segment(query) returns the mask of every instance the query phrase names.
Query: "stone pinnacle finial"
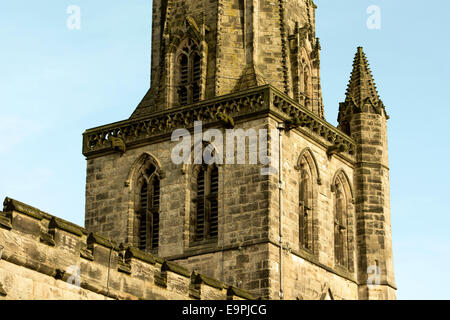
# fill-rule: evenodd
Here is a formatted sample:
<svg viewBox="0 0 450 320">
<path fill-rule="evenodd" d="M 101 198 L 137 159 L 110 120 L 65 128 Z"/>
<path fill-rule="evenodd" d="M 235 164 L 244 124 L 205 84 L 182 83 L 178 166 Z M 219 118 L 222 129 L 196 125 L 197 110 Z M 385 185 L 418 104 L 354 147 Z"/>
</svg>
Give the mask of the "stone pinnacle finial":
<svg viewBox="0 0 450 320">
<path fill-rule="evenodd" d="M 358 47 L 358 49 L 354 59 L 353 65 L 353 69 L 350 81 L 347 89 L 346 98 L 346 102 L 354 101 L 357 105 L 361 106 L 368 97 L 374 105 L 379 105 L 380 99 L 376 87 L 375 83 L 373 79 L 367 58 L 364 52 L 362 47 Z"/>
<path fill-rule="evenodd" d="M 389 118 L 384 105 L 378 94 L 374 80 L 365 54 L 362 47 L 358 47 L 353 64 L 353 69 L 347 89 L 345 102 L 340 103 L 338 116 L 339 128 L 349 135 L 349 117 L 356 113 L 365 112 L 379 114 L 383 114 L 388 120 Z"/>
</svg>

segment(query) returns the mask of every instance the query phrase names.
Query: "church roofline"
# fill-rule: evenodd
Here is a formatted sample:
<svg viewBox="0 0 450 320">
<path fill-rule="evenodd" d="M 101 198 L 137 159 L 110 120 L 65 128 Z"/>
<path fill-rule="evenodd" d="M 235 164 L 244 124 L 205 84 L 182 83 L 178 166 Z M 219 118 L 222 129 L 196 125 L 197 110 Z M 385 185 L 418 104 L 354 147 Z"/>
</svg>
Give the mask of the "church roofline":
<svg viewBox="0 0 450 320">
<path fill-rule="evenodd" d="M 190 299 L 208 299 L 208 295 L 213 290 L 225 300 L 246 299 L 255 299 L 248 291 L 231 286 L 212 278 L 207 277 L 195 271 L 191 272 L 180 265 L 125 244 L 118 244 L 98 234 L 88 233 L 86 229 L 70 222 L 51 215 L 31 206 L 10 198 L 5 198 L 3 212 L 0 210 L 0 233 L 4 234 L 3 252 L 0 259 L 13 264 L 59 280 L 69 282 L 72 275 L 67 271 L 74 265 L 86 265 L 80 271 L 80 288 L 113 299 L 152 299 L 163 291 L 167 298 Z M 97 276 L 105 272 L 111 273 L 111 279 L 108 283 Z M 0 282 L 0 295 L 8 296 L 8 287 L 3 287 Z M 131 285 L 122 287 L 122 281 Z M 105 255 L 112 255 L 110 259 L 104 259 Z M 41 257 L 38 262 L 34 257 Z M 64 251 L 64 259 L 60 258 Z M 152 278 L 148 275 L 153 273 Z"/>
</svg>

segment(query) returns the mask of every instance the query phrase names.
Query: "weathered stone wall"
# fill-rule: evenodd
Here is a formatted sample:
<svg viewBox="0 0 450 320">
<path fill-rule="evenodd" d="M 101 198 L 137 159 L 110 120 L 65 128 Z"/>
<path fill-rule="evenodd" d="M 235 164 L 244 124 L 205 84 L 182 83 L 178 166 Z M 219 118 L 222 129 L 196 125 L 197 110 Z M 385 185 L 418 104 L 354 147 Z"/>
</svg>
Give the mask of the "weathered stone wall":
<svg viewBox="0 0 450 320">
<path fill-rule="evenodd" d="M 251 5 L 249 2 L 245 2 L 241 0 L 218 0 L 218 9 L 217 24 L 218 28 L 217 37 L 217 42 L 212 44 L 212 48 L 217 54 L 216 67 L 217 69 L 215 81 L 215 95 L 222 95 L 238 90 L 240 85 L 240 80 L 247 71 L 246 68 L 250 61 L 248 49 L 251 44 L 251 36 L 250 32 L 246 32 L 251 24 L 248 13 Z"/>
<path fill-rule="evenodd" d="M 386 117 L 382 115 L 365 112 L 353 115 L 351 122 L 352 137 L 358 142 L 355 176 L 356 184 L 356 208 L 358 221 L 359 239 L 360 243 L 359 276 L 361 282 L 368 282 L 371 273 L 379 273 L 378 282 L 369 287 L 365 286 L 361 288 L 361 297 L 369 299 L 389 299 L 395 296 L 395 286 L 393 262 L 390 203 L 388 151 Z"/>
<path fill-rule="evenodd" d="M 240 258 L 239 247 L 266 241 L 268 234 L 269 215 L 268 206 L 269 193 L 268 188 L 268 177 L 260 174 L 261 165 L 219 165 L 219 235 L 217 242 L 193 246 L 190 240 L 192 236 L 190 225 L 190 216 L 196 214 L 192 210 L 191 187 L 194 165 L 175 165 L 171 159 L 171 152 L 176 143 L 165 140 L 127 151 L 124 155 L 111 154 L 96 158 L 88 159 L 86 194 L 86 228 L 92 232 L 97 232 L 118 242 L 125 242 L 133 244 L 133 226 L 136 222 L 135 215 L 136 206 L 133 200 L 136 184 L 133 178 L 134 165 L 143 154 L 151 154 L 160 166 L 164 177 L 161 181 L 160 238 L 158 255 L 179 261 L 192 269 L 202 266 L 200 270 L 209 276 L 237 284 L 241 283 L 245 287 L 254 289 L 256 279 L 251 278 L 250 273 L 259 271 L 265 255 L 255 254 L 258 258 L 251 262 L 252 268 L 241 261 L 249 258 Z M 244 130 L 251 129 L 257 130 L 267 128 L 267 118 L 238 123 L 235 128 Z M 221 251 L 224 247 L 227 251 L 224 255 L 209 252 Z M 192 255 L 198 258 L 182 260 Z M 198 264 L 190 260 L 204 261 Z M 209 263 L 210 255 L 215 256 Z M 223 259 L 225 263 L 217 263 Z M 248 151 L 246 157 L 248 162 Z"/>
<path fill-rule="evenodd" d="M 316 259 L 306 257 L 297 251 L 293 250 L 290 252 L 283 251 L 283 263 L 282 267 L 284 276 L 283 279 L 283 293 L 284 299 L 295 300 L 324 300 L 328 292 L 333 300 L 358 300 L 358 285 L 355 278 L 348 275 L 344 275 L 333 267 L 322 264 Z M 279 299 L 279 262 L 279 246 L 272 244 L 270 246 L 270 258 L 269 262 L 270 270 L 271 294 L 270 299 Z"/>
<path fill-rule="evenodd" d="M 313 197 L 315 198 L 313 212 L 315 229 L 317 236 L 313 242 L 313 255 L 318 258 L 320 262 L 331 267 L 334 265 L 333 225 L 334 219 L 334 205 L 331 185 L 334 175 L 340 170 L 344 170 L 352 185 L 353 177 L 353 165 L 351 159 L 335 155 L 327 156 L 327 148 L 314 139 L 310 138 L 299 130 L 283 132 L 282 142 L 283 148 L 282 154 L 283 160 L 283 178 L 285 185 L 283 192 L 283 236 L 292 249 L 299 250 L 299 195 L 300 173 L 297 167 L 301 155 L 307 150 L 311 153 L 316 167 L 314 171 L 318 170 L 318 175 L 315 171 Z M 274 174 L 270 184 L 272 217 L 278 217 L 278 176 Z M 273 223 L 270 230 L 275 240 L 278 233 L 279 224 L 277 219 L 273 219 Z M 271 120 L 271 128 L 276 128 L 276 120 Z"/>
<path fill-rule="evenodd" d="M 335 155 L 328 157 L 327 148 L 316 139 L 312 139 L 301 129 L 297 129 L 282 133 L 282 139 L 283 176 L 284 186 L 282 191 L 283 207 L 282 219 L 283 253 L 283 276 L 284 298 L 289 299 L 295 299 L 299 297 L 306 299 L 318 299 L 323 293 L 325 286 L 333 292 L 335 299 L 358 299 L 358 288 L 355 271 L 344 270 L 335 265 L 334 246 L 334 203 L 331 185 L 334 176 L 339 170 L 343 170 L 348 175 L 351 185 L 353 177 L 353 167 L 352 160 L 344 156 Z M 314 170 L 318 171 L 313 180 L 314 187 L 313 191 L 314 203 L 312 212 L 313 216 L 313 247 L 311 251 L 306 251 L 300 246 L 299 233 L 299 195 L 300 173 L 297 167 L 300 157 L 305 151 L 310 152 L 314 159 Z M 270 196 L 270 230 L 269 234 L 270 248 L 271 292 L 271 299 L 277 299 L 279 287 L 279 244 L 278 240 L 279 230 L 279 212 L 278 175 L 273 175 L 269 184 Z M 276 128 L 276 119 L 270 119 L 270 128 Z M 353 250 L 353 261 L 355 261 L 357 252 Z M 353 228 L 353 242 L 356 235 Z M 354 220 L 354 214 L 350 217 Z"/>
<path fill-rule="evenodd" d="M 4 212 L 0 212 L 0 244 L 1 248 L 0 265 L 0 299 L 153 299 L 176 300 L 195 299 L 245 299 L 252 298 L 247 292 L 226 285 L 216 280 L 186 269 L 174 263 L 130 247 L 123 246 L 86 230 L 71 223 L 57 218 L 20 202 L 6 198 Z"/>
<path fill-rule="evenodd" d="M 225 246 L 223 251 L 218 251 L 211 253 L 201 253 L 197 255 L 186 256 L 185 258 L 178 258 L 174 261 L 180 264 L 191 270 L 193 269 L 200 270 L 207 275 L 220 279 L 224 279 L 228 283 L 234 283 L 236 287 L 244 288 L 253 295 L 265 298 L 270 298 L 269 267 L 268 261 L 269 255 L 269 251 L 268 244 L 264 242 L 252 244 L 253 243 L 248 241 L 235 246 Z M 222 250 L 221 246 L 215 250 Z"/>
<path fill-rule="evenodd" d="M 154 158 L 162 171 L 161 189 L 160 226 L 161 238 L 159 254 L 163 256 L 183 254 L 185 249 L 189 247 L 189 215 L 193 214 L 191 210 L 190 187 L 194 165 L 175 165 L 171 158 L 172 149 L 179 143 L 166 138 L 162 141 L 157 141 L 142 147 L 131 149 L 124 154 L 112 153 L 99 157 L 87 159 L 86 210 L 85 225 L 88 230 L 100 233 L 117 241 L 133 243 L 133 227 L 136 208 L 133 197 L 136 181 L 132 180 L 140 156 L 148 154 Z M 260 165 L 219 165 L 219 179 L 226 178 L 219 186 L 219 204 L 225 198 L 225 208 L 219 207 L 219 219 L 224 218 L 223 209 L 230 214 L 224 221 L 219 220 L 221 235 L 225 234 L 225 238 L 218 237 L 220 245 L 229 245 L 251 240 L 260 240 L 266 237 L 267 215 L 263 216 L 267 211 L 268 190 L 267 177 L 260 175 Z M 266 118 L 239 123 L 234 129 L 251 129 L 257 130 L 266 128 Z"/>
<path fill-rule="evenodd" d="M 278 175 L 261 175 L 262 165 L 248 165 L 250 153 L 246 150 L 246 164 L 227 164 L 219 166 L 219 237 L 216 243 L 194 246 L 190 242 L 190 218 L 192 214 L 190 189 L 193 165 L 174 165 L 170 156 L 175 143 L 165 139 L 138 148 L 134 148 L 121 155 L 111 154 L 88 159 L 87 186 L 86 228 L 112 238 L 119 242 L 133 243 L 134 203 L 132 197 L 135 186 L 133 179 L 133 167 L 142 154 L 151 154 L 159 165 L 164 177 L 161 181 L 160 238 L 158 255 L 178 262 L 191 270 L 196 269 L 210 276 L 243 288 L 256 295 L 278 299 L 276 271 L 270 269 L 269 264 L 279 260 L 269 261 L 270 243 L 278 244 Z M 352 184 L 353 174 L 352 158 L 336 155 L 328 157 L 326 142 L 312 138 L 308 130 L 301 128 L 283 133 L 283 173 L 286 186 L 283 192 L 283 232 L 285 244 L 295 252 L 291 268 L 295 269 L 297 259 L 311 261 L 311 269 L 318 268 L 322 270 L 319 277 L 323 283 L 330 283 L 331 289 L 339 298 L 354 299 L 355 292 L 349 293 L 348 282 L 353 283 L 350 287 L 356 290 L 355 270 L 348 272 L 335 268 L 333 228 L 334 222 L 334 206 L 331 188 L 332 180 L 338 170 L 344 170 Z M 313 253 L 303 252 L 299 246 L 299 224 L 298 215 L 299 173 L 295 168 L 301 154 L 306 148 L 310 149 L 316 161 L 319 174 L 316 188 L 317 202 L 314 211 L 315 236 Z M 320 291 L 307 291 L 307 280 L 299 276 L 300 264 L 297 271 L 285 271 L 285 283 L 292 283 L 294 289 L 288 289 L 284 298 L 294 299 L 300 294 L 306 299 L 313 299 L 321 295 Z M 276 129 L 276 120 L 269 117 L 236 122 L 235 130 L 262 129 Z M 356 250 L 352 250 L 353 262 L 356 258 Z M 342 290 L 338 284 L 337 276 L 342 283 Z"/>
</svg>

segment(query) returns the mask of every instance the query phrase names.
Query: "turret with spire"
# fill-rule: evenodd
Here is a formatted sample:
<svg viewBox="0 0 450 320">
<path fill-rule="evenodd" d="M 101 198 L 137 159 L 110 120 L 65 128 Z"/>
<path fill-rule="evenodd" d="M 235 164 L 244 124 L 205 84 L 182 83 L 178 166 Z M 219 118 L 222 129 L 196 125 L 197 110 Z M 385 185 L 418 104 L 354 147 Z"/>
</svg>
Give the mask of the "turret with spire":
<svg viewBox="0 0 450 320">
<path fill-rule="evenodd" d="M 353 69 L 347 90 L 345 102 L 340 104 L 338 120 L 340 129 L 349 135 L 349 119 L 355 114 L 363 112 L 382 115 L 383 114 L 386 119 L 389 119 L 383 103 L 378 94 L 376 86 L 365 54 L 362 47 L 358 47 L 353 64 Z"/>
<path fill-rule="evenodd" d="M 363 47 L 359 47 L 354 60 L 353 69 L 347 91 L 345 102 L 341 103 L 338 116 L 339 128 L 354 139 L 357 145 L 356 161 L 354 175 L 358 254 L 358 280 L 360 285 L 359 294 L 361 299 L 390 299 L 395 297 L 395 290 L 391 236 L 389 185 L 389 174 L 387 132 L 387 124 L 388 116 L 383 103 L 378 94 Z"/>
</svg>

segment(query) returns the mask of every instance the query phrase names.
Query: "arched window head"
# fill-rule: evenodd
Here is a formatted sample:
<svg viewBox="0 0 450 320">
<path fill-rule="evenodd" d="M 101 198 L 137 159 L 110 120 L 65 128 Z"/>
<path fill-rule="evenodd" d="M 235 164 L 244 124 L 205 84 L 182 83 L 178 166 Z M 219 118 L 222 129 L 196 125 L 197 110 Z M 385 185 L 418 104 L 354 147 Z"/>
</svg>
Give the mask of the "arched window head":
<svg viewBox="0 0 450 320">
<path fill-rule="evenodd" d="M 345 268 L 349 268 L 349 257 L 350 259 L 349 250 L 349 220 L 348 203 L 349 199 L 346 189 L 345 182 L 346 184 L 345 177 L 340 173 L 336 178 L 334 188 L 334 242 L 335 260 L 336 264 Z"/>
<path fill-rule="evenodd" d="M 202 165 L 197 168 L 195 186 L 196 186 L 194 202 L 195 202 L 194 242 L 216 241 L 218 237 L 218 194 L 219 180 L 218 169 L 216 165 L 205 166 L 207 165 Z"/>
<path fill-rule="evenodd" d="M 317 197 L 318 187 L 321 183 L 320 176 L 313 153 L 309 148 L 305 148 L 300 154 L 295 168 L 298 172 L 298 195 L 299 202 L 298 206 L 299 248 L 313 253 L 317 253 L 315 250 L 314 245 L 318 235 L 317 224 L 315 224 L 315 212 Z"/>
<path fill-rule="evenodd" d="M 140 250 L 147 251 L 157 251 L 159 246 L 160 214 L 160 178 L 158 174 L 156 166 L 151 163 L 146 165 L 141 173 L 138 181 L 139 191 L 139 202 L 137 210 L 138 226 L 138 246 Z"/>
<path fill-rule="evenodd" d="M 313 184 L 312 173 L 310 168 L 305 159 L 302 162 L 300 172 L 299 195 L 299 234 L 300 248 L 311 251 L 313 250 L 313 194 L 312 192 L 313 188 Z"/>
<path fill-rule="evenodd" d="M 179 52 L 177 60 L 178 64 L 178 68 L 177 72 L 179 73 L 178 78 L 177 90 L 178 94 L 178 101 L 180 105 L 184 105 L 200 101 L 201 95 L 201 56 L 197 46 L 193 40 L 187 39 Z"/>
</svg>

